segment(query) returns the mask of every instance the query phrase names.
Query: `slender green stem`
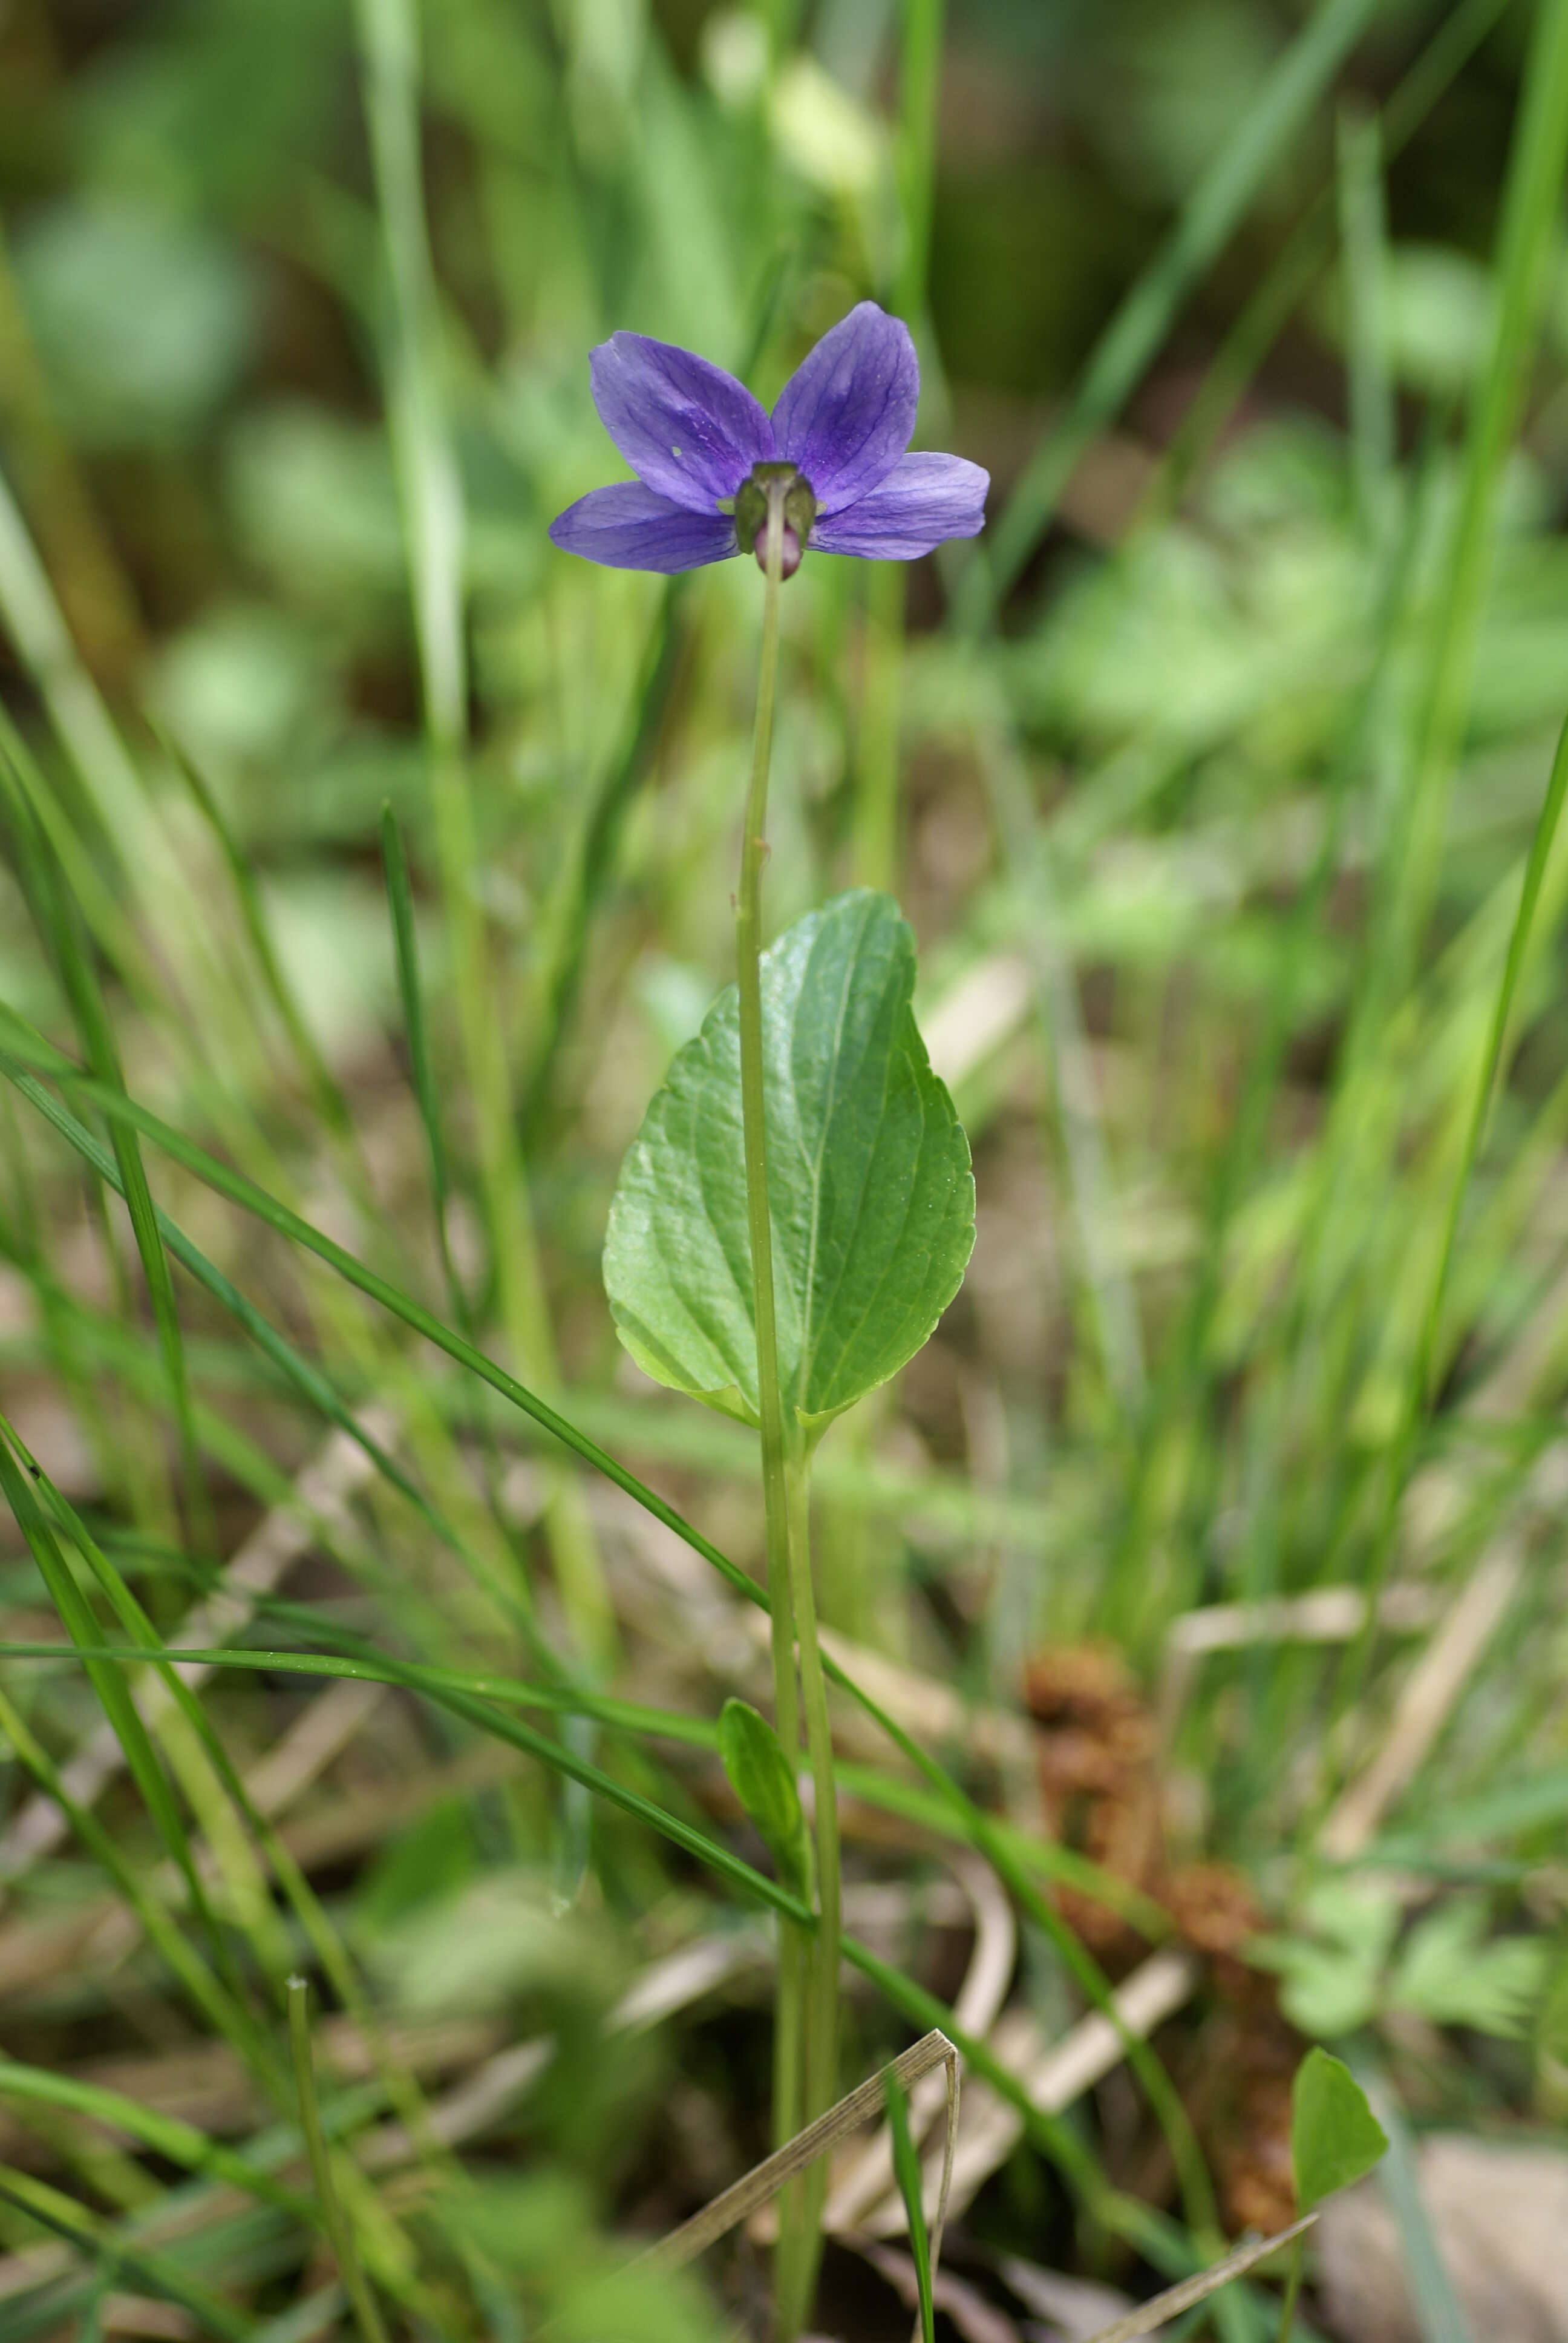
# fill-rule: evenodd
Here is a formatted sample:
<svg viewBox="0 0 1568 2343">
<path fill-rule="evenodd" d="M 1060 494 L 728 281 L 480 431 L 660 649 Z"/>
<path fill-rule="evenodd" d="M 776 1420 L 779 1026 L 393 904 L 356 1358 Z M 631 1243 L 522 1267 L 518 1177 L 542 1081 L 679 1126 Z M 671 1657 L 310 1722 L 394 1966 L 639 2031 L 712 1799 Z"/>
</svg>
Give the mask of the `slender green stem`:
<svg viewBox="0 0 1568 2343">
<path fill-rule="evenodd" d="M 344 2217 L 333 2180 L 329 2154 L 317 2095 L 309 2024 L 309 1986 L 304 1976 L 291 1976 L 287 1986 L 289 2028 L 302 2130 L 322 2215 L 345 2289 L 365 2343 L 387 2343 L 387 2331 L 356 2252 L 350 2227 Z"/>
<path fill-rule="evenodd" d="M 736 916 L 736 932 L 743 1140 L 757 1355 L 767 1572 L 772 1605 L 771 1646 L 777 1731 L 792 1765 L 799 1748 L 799 1731 L 791 1612 L 783 1404 L 779 1383 L 770 1219 L 768 1196 L 760 977 L 761 940 L 761 873 L 767 858 L 766 820 L 778 670 L 779 598 L 784 528 L 782 492 L 769 493 L 767 526 L 764 608 L 751 776 L 745 808 Z M 809 1955 L 796 1930 L 780 1921 L 774 2056 L 774 2136 L 777 2146 L 792 2137 L 805 2121 L 803 2048 Z M 799 2295 L 801 2270 L 810 2260 L 803 2194 L 792 2187 L 781 2206 L 777 2290 L 781 2303 Z M 780 2334 L 789 2332 L 781 2313 Z"/>
<path fill-rule="evenodd" d="M 814 1791 L 819 1926 L 811 1949 L 806 2036 L 806 2116 L 810 2121 L 833 2103 L 838 2087 L 838 2006 L 841 1925 L 839 1838 L 830 1722 L 816 1622 L 809 1541 L 809 1452 L 798 1435 L 790 1443 L 786 1461 L 789 1582 L 799 1659 L 802 1704 Z M 819 2158 L 807 2174 L 807 2247 L 800 2314 L 803 2321 L 814 2286 L 827 2176 L 827 2164 Z"/>
<path fill-rule="evenodd" d="M 783 1403 L 779 1385 L 770 1216 L 768 1199 L 760 978 L 761 940 L 761 876 L 768 852 L 765 831 L 778 669 L 779 588 L 782 563 L 783 510 L 782 493 L 769 493 L 766 541 L 766 585 L 752 769 L 745 810 L 736 923 L 742 1122 L 756 1342 L 768 1578 L 773 1603 L 772 1650 L 777 1729 L 787 1752 L 793 1754 L 799 1742 L 789 1590 Z"/>
<path fill-rule="evenodd" d="M 806 2122 L 804 2044 L 811 1957 L 810 1934 L 780 1915 L 776 1919 L 778 1970 L 773 2047 L 773 2128 L 775 2147 L 787 2146 Z M 783 2190 L 779 2207 L 779 2225 L 775 2290 L 778 2302 L 797 2298 L 801 2289 L 801 2273 L 812 2265 L 805 2179 L 798 2177 Z"/>
<path fill-rule="evenodd" d="M 787 1434 L 779 1367 L 767 1160 L 764 1059 L 760 980 L 761 938 L 760 898 L 779 654 L 779 598 L 783 558 L 784 484 L 769 485 L 765 540 L 765 601 L 752 772 L 746 808 L 737 910 L 737 945 L 743 1134 L 752 1271 L 768 1571 L 774 1608 L 772 1644 L 778 1730 L 791 1760 L 799 1747 L 800 1719 L 795 1676 L 797 1638 L 808 1745 L 815 1787 L 819 1926 L 809 1952 L 791 1930 L 781 1942 L 775 2063 L 775 2129 L 782 2140 L 832 2102 L 837 2084 L 837 2015 L 840 1897 L 837 1810 L 825 1682 L 816 1631 L 809 1552 L 807 1450 L 797 1430 Z M 784 2209 L 776 2308 L 779 2336 L 788 2343 L 803 2327 L 816 2280 L 824 2170 L 813 2167 L 798 2204 Z"/>
<path fill-rule="evenodd" d="M 1293 2332 L 1296 2309 L 1303 2278 L 1303 2240 L 1299 2236 L 1292 2246 L 1290 2265 L 1282 2301 L 1281 2322 L 1278 2336 L 1278 2343 L 1290 2343 Z"/>
</svg>

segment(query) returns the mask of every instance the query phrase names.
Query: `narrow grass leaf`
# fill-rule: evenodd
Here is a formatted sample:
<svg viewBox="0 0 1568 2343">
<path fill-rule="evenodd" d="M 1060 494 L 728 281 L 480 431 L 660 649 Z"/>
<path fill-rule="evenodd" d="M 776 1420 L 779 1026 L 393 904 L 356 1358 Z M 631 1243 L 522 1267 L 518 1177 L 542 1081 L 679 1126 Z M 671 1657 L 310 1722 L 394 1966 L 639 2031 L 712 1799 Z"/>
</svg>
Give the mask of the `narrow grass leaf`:
<svg viewBox="0 0 1568 2343">
<path fill-rule="evenodd" d="M 191 1946 L 155 1891 L 146 1885 L 123 1854 L 113 1834 L 73 1797 L 59 1771 L 11 1702 L 0 1693 L 0 1732 L 25 1774 L 60 1809 L 89 1855 L 103 1868 L 136 1916 L 141 1926 L 202 2016 L 233 2044 L 253 2073 L 268 2076 L 266 2050 L 246 2010 L 235 1999 Z"/>
<path fill-rule="evenodd" d="M 957 614 L 966 632 L 982 631 L 1026 563 L 1079 458 L 1092 438 L 1121 410 L 1163 341 L 1183 300 L 1220 253 L 1377 10 L 1377 0 L 1326 0 L 1298 34 L 1191 192 L 1170 236 L 1125 296 L 1092 350 L 1074 396 L 1020 478 L 986 551 L 971 558 Z"/>
<path fill-rule="evenodd" d="M 113 1119 L 119 1114 L 210 1188 L 321 1260 L 353 1285 L 476 1375 L 636 1501 L 717 1569 L 750 1602 L 766 1602 L 747 1574 L 671 1506 L 526 1386 L 417 1302 L 251 1182 L 127 1098 L 95 1082 L 9 1010 L 0 1005 L 0 1031 L 7 1055 L 0 1057 L 0 1070 L 99 1174 L 116 1185 L 118 1173 L 102 1148 L 23 1066 L 45 1073 Z M 164 1217 L 162 1222 L 170 1247 L 312 1403 L 361 1446 L 387 1478 L 432 1520 L 427 1502 L 389 1456 L 358 1426 L 324 1377 L 295 1351 L 186 1237 Z"/>
<path fill-rule="evenodd" d="M 106 2282 L 117 2276 L 134 2282 L 134 2290 L 178 2306 L 195 2320 L 196 2332 L 219 2343 L 249 2343 L 256 2330 L 252 2322 L 222 2298 L 189 2278 L 170 2257 L 126 2240 L 101 2227 L 75 2200 L 31 2175 L 0 2166 L 0 2197 L 64 2240 L 104 2272 Z"/>
<path fill-rule="evenodd" d="M 255 871 L 221 805 L 196 761 L 171 732 L 159 725 L 157 733 L 216 842 L 229 873 L 249 943 L 266 992 L 282 1024 L 325 1120 L 340 1138 L 348 1135 L 353 1122 L 343 1091 L 327 1063 L 281 964 Z"/>
<path fill-rule="evenodd" d="M 466 1333 L 473 1333 L 471 1317 L 449 1248 L 447 1216 L 450 1190 L 448 1161 L 440 1103 L 429 1056 L 411 885 L 402 838 L 390 802 L 383 802 L 380 818 L 381 850 L 411 1081 L 426 1141 L 436 1232 L 453 1314 Z"/>
<path fill-rule="evenodd" d="M 58 859 L 38 823 L 29 794 L 13 766 L 5 735 L 0 737 L 0 771 L 6 775 L 8 802 L 34 883 L 35 916 L 57 964 L 86 1061 L 99 1079 L 116 1090 L 125 1090 L 118 1050 L 90 947 Z M 124 1122 L 115 1122 L 110 1134 L 125 1202 L 150 1298 L 179 1436 L 186 1484 L 197 1538 L 206 1535 L 211 1518 L 194 1426 L 189 1379 L 173 1281 L 136 1131 Z"/>
<path fill-rule="evenodd" d="M 387 2343 L 387 2331 L 377 2301 L 360 2263 L 351 2226 L 345 2217 L 335 2186 L 331 2159 L 317 2094 L 309 2021 L 309 1987 L 304 1976 L 295 1976 L 288 1980 L 289 2026 L 301 2124 L 321 2215 L 364 2343 Z"/>
<path fill-rule="evenodd" d="M 453 1536 L 414 1482 L 355 1417 L 323 1374 L 291 1345 L 170 1218 L 159 1211 L 158 1227 L 171 1252 L 240 1324 L 300 1396 L 362 1449 L 381 1473 L 419 1513 L 447 1544 Z M 123 1193 L 117 1167 L 87 1131 L 31 1074 L 24 1073 L 0 1057 L 0 1071 L 116 1193 Z M 114 1120 L 113 1094 L 89 1084 L 90 1097 Z M 155 1120 L 127 1103 L 128 1116 L 140 1129 Z M 215 1180 L 209 1183 L 228 1193 L 226 1182 Z M 203 1158 L 216 1172 L 223 1170 L 213 1158 Z M 291 1221 L 284 1207 L 272 1208 Z M 9 1015 L 0 1008 L 0 1021 Z"/>
<path fill-rule="evenodd" d="M 935 2343 L 934 2311 L 930 2247 L 924 2212 L 921 2168 L 910 2132 L 907 2096 L 897 2075 L 890 2071 L 884 2076 L 884 2094 L 892 2146 L 894 2173 L 905 2211 L 918 2288 L 920 2331 L 923 2343 Z"/>
<path fill-rule="evenodd" d="M 64 2108 L 115 2130 L 126 2132 L 157 2155 L 192 2173 L 225 2182 L 302 2219 L 312 2218 L 311 2202 L 244 2156 L 210 2138 L 196 2127 L 164 2110 L 152 2108 L 113 2088 L 6 2058 L 0 2060 L 0 2097 Z"/>
<path fill-rule="evenodd" d="M 472 1678 L 412 1663 L 273 1651 L 189 1653 L 170 1649 L 166 1657 L 286 1674 L 358 1677 L 402 1684 L 571 1779 L 692 1855 L 715 1873 L 806 1930 L 815 1929 L 816 1916 L 799 1898 L 706 1835 L 503 1712 L 497 1701 L 524 1696 L 551 1705 L 548 1689 Z M 842 1956 L 877 1988 L 891 2006 L 921 2029 L 940 2028 L 956 2046 L 966 2062 L 1020 2115 L 1030 2140 L 1055 2165 L 1085 2208 L 1165 2268 L 1180 2233 L 1147 2207 L 1111 2188 L 1092 2153 L 1060 2118 L 1035 2105 L 1014 2073 L 935 1996 L 850 1935 L 840 1938 Z M 57 1657 L 56 1646 L 16 1643 L 0 1646 L 0 1657 Z M 0 1694 L 0 1729 L 24 1731 L 10 1707 Z M 112 1646 L 113 1655 L 128 1663 L 151 1654 Z M 695 1720 L 694 1730 L 710 1743 L 714 1729 Z M 37 1756 L 28 1741 L 26 1761 L 31 1767 Z M 668 1719 L 646 1729 L 665 1731 Z M 55 1778 L 48 1768 L 42 1775 L 47 1785 Z M 98 1827 L 85 1817 L 89 1834 Z"/>
<path fill-rule="evenodd" d="M 216 1931 L 192 1855 L 184 1819 L 121 1668 L 99 1655 L 106 1647 L 106 1636 L 59 1546 L 12 1447 L 10 1425 L 0 1416 L 0 1486 L 73 1644 L 81 1657 L 87 1676 L 125 1754 L 127 1766 L 168 1854 L 179 1867 L 195 1907 Z"/>
<path fill-rule="evenodd" d="M 1492 348 L 1470 412 L 1460 495 L 1450 543 L 1441 568 L 1442 594 L 1428 638 L 1420 735 L 1410 773 L 1381 943 L 1391 998 L 1397 995 L 1432 905 L 1439 872 L 1447 804 L 1469 699 L 1484 592 L 1493 558 L 1494 518 L 1507 460 L 1524 398 L 1547 290 L 1568 141 L 1568 0 L 1544 0 L 1534 15 L 1504 190 L 1497 250 L 1498 291 Z"/>
</svg>

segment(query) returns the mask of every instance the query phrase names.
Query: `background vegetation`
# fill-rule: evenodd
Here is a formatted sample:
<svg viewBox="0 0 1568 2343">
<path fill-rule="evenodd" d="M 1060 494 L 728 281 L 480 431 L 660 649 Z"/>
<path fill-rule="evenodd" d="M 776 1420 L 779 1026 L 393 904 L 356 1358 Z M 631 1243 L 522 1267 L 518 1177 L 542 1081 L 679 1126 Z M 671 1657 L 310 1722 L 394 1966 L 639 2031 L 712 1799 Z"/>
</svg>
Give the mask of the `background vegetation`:
<svg viewBox="0 0 1568 2343">
<path fill-rule="evenodd" d="M 651 1388 L 616 1347 L 598 1264 L 614 1174 L 669 1057 L 725 981 L 759 590 L 749 564 L 664 584 L 554 554 L 548 518 L 615 469 L 588 397 L 587 348 L 618 326 L 691 345 L 772 393 L 812 338 L 868 292 L 911 316 L 925 369 L 921 437 L 990 467 L 989 536 L 905 574 L 818 556 L 789 588 L 768 910 L 776 927 L 846 883 L 891 886 L 920 936 L 922 1024 L 974 1143 L 980 1235 L 964 1289 L 926 1354 L 829 1438 L 818 1470 L 819 1598 L 839 1662 L 1007 1832 L 1001 1839 L 844 1699 L 848 1926 L 874 1956 L 850 1985 L 846 2088 L 953 2006 L 971 2060 L 947 2318 L 971 2337 L 1088 2331 L 1111 2312 L 1047 2273 L 1143 2292 L 1289 2214 L 1288 2085 L 1306 2041 L 1346 2050 L 1395 2140 L 1390 2196 L 1421 2336 L 1467 2331 L 1422 2203 L 1422 2131 L 1533 2135 L 1563 2115 L 1568 2053 L 1564 1572 L 1568 1056 L 1553 741 L 1568 709 L 1568 292 L 1560 200 L 1568 125 L 1565 0 L 10 0 L 0 11 L 0 1071 L 5 1661 L 0 1666 L 0 2334 L 327 2335 L 648 2338 L 761 2330 L 762 2247 L 731 2239 L 687 2289 L 625 2274 L 611 2242 L 671 2229 L 767 2149 L 769 1928 L 713 1743 L 723 1697 L 767 1684 L 760 1619 L 713 1563 L 760 1564 L 751 1440 Z M 840 2169 L 819 2324 L 854 2339 L 907 2330 L 891 2164 Z M 301 1973 L 325 2133 L 313 2179 L 299 2140 L 286 1980 Z M 618 1487 L 518 1403 L 512 1374 L 626 1468 Z M 1268 2295 L 1233 2288 L 1211 2308 L 1230 2337 L 1268 2332 Z M 1353 2337 L 1357 2298 L 1319 2270 L 1311 2318 Z M 207 1652 L 181 1674 L 102 1650 Z M 1121 2042 L 1081 2029 L 1121 1982 Z"/>
</svg>

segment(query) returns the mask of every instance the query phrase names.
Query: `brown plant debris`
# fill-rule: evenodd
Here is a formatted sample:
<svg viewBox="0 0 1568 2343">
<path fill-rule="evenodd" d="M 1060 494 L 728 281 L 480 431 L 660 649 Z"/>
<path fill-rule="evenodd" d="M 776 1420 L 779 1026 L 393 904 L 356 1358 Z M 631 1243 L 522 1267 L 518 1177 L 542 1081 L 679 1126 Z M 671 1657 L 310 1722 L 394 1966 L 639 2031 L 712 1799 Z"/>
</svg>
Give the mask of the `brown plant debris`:
<svg viewBox="0 0 1568 2343">
<path fill-rule="evenodd" d="M 1215 2171 L 1229 2228 L 1272 2233 L 1287 2226 L 1294 2214 L 1289 2142 L 1291 2084 L 1303 2046 L 1279 2009 L 1276 1980 L 1247 1964 L 1244 1947 L 1267 1926 L 1249 1883 L 1238 1870 L 1217 1863 L 1169 1863 L 1161 1820 L 1155 1719 L 1130 1670 L 1114 1646 L 1087 1643 L 1040 1652 L 1028 1665 L 1024 1696 L 1036 1730 L 1037 1767 L 1047 1823 L 1054 1837 L 1163 1906 L 1181 1939 L 1208 1961 L 1214 2006 L 1191 2112 Z M 1147 1949 L 1126 1919 L 1087 1895 L 1065 1886 L 1056 1892 L 1061 1915 L 1114 1976 L 1125 1973 Z"/>
</svg>

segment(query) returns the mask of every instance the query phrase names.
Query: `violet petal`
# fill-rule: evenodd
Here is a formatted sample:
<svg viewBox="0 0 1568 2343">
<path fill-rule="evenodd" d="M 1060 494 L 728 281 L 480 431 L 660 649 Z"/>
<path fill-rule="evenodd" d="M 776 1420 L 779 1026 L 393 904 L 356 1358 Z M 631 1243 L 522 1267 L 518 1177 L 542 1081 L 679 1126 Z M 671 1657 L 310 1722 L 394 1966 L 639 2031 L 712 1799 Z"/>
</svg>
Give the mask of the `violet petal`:
<svg viewBox="0 0 1568 2343">
<path fill-rule="evenodd" d="M 691 510 L 710 513 L 719 499 L 732 496 L 757 461 L 772 458 L 775 446 L 767 415 L 750 393 L 733 377 L 690 352 L 631 332 L 619 331 L 591 352 L 590 379 L 597 409 L 617 447 L 647 487 Z"/>
<path fill-rule="evenodd" d="M 811 486 L 819 513 L 831 515 L 859 500 L 887 475 L 907 447 L 914 427 L 920 384 L 918 359 L 907 327 L 869 301 L 860 303 L 818 343 L 787 384 L 773 411 L 772 428 L 780 455 L 793 462 Z"/>
<path fill-rule="evenodd" d="M 872 558 L 913 559 L 946 539 L 977 535 L 983 524 L 989 473 L 970 461 L 948 454 L 920 453 L 904 455 L 878 486 L 853 506 L 816 522 L 811 532 L 810 548 Z"/>
<path fill-rule="evenodd" d="M 639 482 L 623 482 L 591 491 L 562 513 L 550 526 L 548 536 L 558 548 L 605 566 L 671 574 L 729 558 L 739 551 L 733 518 L 717 511 L 699 513 L 653 492 Z"/>
</svg>

